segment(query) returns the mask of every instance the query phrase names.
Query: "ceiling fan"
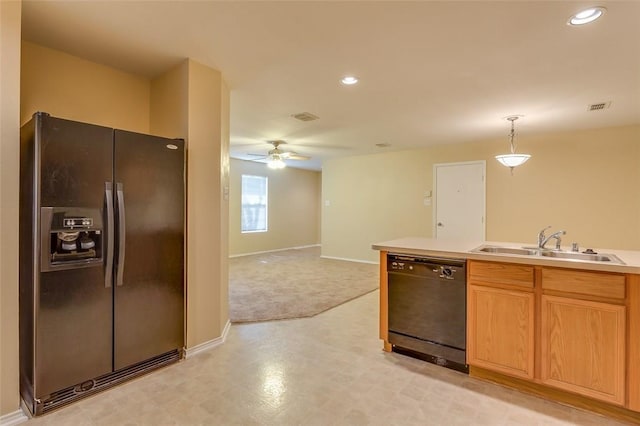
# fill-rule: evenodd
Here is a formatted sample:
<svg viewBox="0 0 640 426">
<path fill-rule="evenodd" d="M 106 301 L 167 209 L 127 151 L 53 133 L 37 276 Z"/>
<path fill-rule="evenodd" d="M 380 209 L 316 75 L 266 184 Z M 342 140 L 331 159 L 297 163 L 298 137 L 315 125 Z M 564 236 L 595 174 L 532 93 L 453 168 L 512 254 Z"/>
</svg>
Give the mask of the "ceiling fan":
<svg viewBox="0 0 640 426">
<path fill-rule="evenodd" d="M 311 159 L 307 156 L 300 155 L 292 151 L 283 151 L 279 146 L 287 143 L 282 140 L 274 140 L 272 141 L 268 141 L 269 144 L 273 145 L 273 149 L 269 150 L 267 155 L 257 154 L 249 154 L 249 155 L 261 157 L 251 161 L 267 160 L 267 167 L 274 169 L 281 169 L 287 166 L 284 160 L 300 160 L 302 161 Z"/>
</svg>

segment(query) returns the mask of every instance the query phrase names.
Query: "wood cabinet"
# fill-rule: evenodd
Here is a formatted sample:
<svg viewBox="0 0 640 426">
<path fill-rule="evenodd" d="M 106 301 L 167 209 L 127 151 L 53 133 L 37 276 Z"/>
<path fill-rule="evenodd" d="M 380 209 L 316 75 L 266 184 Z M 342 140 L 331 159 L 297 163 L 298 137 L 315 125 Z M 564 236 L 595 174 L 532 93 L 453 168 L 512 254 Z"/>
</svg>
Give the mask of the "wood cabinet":
<svg viewBox="0 0 640 426">
<path fill-rule="evenodd" d="M 542 268 L 542 278 L 541 287 L 545 293 L 558 292 L 580 296 L 584 296 L 591 299 L 603 298 L 614 300 L 619 303 L 624 303 L 625 295 L 625 276 L 620 274 L 585 271 L 567 269 L 551 268 Z"/>
<path fill-rule="evenodd" d="M 468 290 L 467 343 L 467 357 L 468 363 L 518 377 L 534 379 L 534 294 L 521 291 L 508 290 L 476 285 L 470 285 Z"/>
<path fill-rule="evenodd" d="M 540 379 L 544 384 L 619 405 L 625 404 L 626 313 L 625 299 L 626 291 L 625 275 L 619 274 L 552 268 L 542 268 L 541 278 L 540 353 L 541 364 Z"/>
<path fill-rule="evenodd" d="M 467 360 L 470 365 L 620 406 L 626 405 L 627 378 L 626 374 L 627 340 L 634 338 L 627 335 L 627 282 L 624 274 L 470 260 L 468 266 L 467 343 Z M 630 402 L 640 401 L 640 391 L 630 391 Z M 639 383 L 630 379 L 630 384 Z"/>
<path fill-rule="evenodd" d="M 542 383 L 562 389 L 619 405 L 623 405 L 625 401 L 625 326 L 626 310 L 625 306 L 554 296 L 541 295 L 541 367 L 540 378 Z"/>
<path fill-rule="evenodd" d="M 467 363 L 521 378 L 534 379 L 534 306 L 535 299 L 533 291 L 534 281 L 534 270 L 533 266 L 488 262 L 469 262 L 468 266 L 467 329 Z"/>
<path fill-rule="evenodd" d="M 640 275 L 635 274 L 627 276 L 627 305 L 628 309 L 627 316 L 627 337 L 628 335 L 627 348 L 628 352 L 627 359 L 627 408 L 635 411 L 640 412 Z"/>
<path fill-rule="evenodd" d="M 488 262 L 470 261 L 468 264 L 468 276 L 470 283 L 517 289 L 523 289 L 532 290 L 534 286 L 534 267 L 529 265 L 522 265 L 494 262 Z"/>
</svg>

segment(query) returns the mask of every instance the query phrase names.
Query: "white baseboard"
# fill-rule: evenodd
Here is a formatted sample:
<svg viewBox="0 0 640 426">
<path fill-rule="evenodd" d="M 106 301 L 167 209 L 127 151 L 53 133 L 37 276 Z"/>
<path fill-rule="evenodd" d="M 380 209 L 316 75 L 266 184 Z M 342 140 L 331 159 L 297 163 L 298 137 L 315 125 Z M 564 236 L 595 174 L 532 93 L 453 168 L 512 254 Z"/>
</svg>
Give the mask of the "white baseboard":
<svg viewBox="0 0 640 426">
<path fill-rule="evenodd" d="M 19 424 L 28 421 L 29 417 L 21 410 L 15 410 L 17 411 L 0 416 L 0 426 L 10 426 Z"/>
<path fill-rule="evenodd" d="M 329 259 L 346 261 L 359 263 L 374 264 L 379 264 L 379 262 L 377 261 L 369 261 L 357 259 L 343 258 L 339 257 L 325 256 L 319 256 L 322 258 Z"/>
<path fill-rule="evenodd" d="M 320 244 L 315 244 L 311 245 L 300 246 L 285 248 L 262 251 L 247 253 L 232 255 L 229 256 L 229 258 L 234 258 L 247 256 L 261 254 L 291 250 L 303 249 L 307 248 L 318 247 L 322 245 Z"/>
<path fill-rule="evenodd" d="M 212 349 L 223 344 L 226 340 L 231 324 L 229 320 L 227 320 L 221 336 L 206 342 L 202 343 L 191 348 L 187 348 L 185 351 L 185 358 L 189 358 L 198 354 Z"/>
</svg>

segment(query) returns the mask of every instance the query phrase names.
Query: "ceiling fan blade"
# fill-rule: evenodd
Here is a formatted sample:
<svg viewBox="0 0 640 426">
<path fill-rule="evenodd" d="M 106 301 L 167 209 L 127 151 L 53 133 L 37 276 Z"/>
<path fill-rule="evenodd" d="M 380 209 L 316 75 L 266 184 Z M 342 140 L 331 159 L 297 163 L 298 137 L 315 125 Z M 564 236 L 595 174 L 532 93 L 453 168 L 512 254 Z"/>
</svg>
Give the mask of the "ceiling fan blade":
<svg viewBox="0 0 640 426">
<path fill-rule="evenodd" d="M 251 161 L 257 161 L 259 162 L 267 159 L 271 156 L 262 154 L 256 154 L 248 153 L 243 155 L 247 156 L 254 157 L 256 158 L 245 158 L 246 160 Z"/>
<path fill-rule="evenodd" d="M 284 151 L 278 146 L 287 143 L 284 141 L 278 140 L 276 141 L 269 141 L 274 147 L 273 149 L 269 150 L 267 154 L 263 154 L 247 153 L 242 155 L 258 158 L 248 160 L 255 161 L 260 161 L 274 159 L 278 157 L 283 160 L 291 160 L 304 161 L 312 159 L 310 156 L 300 155 L 293 151 Z"/>
<path fill-rule="evenodd" d="M 282 152 L 280 155 L 282 159 L 301 160 L 308 160 L 312 157 L 297 154 L 297 153 L 292 151 L 288 151 L 286 152 Z"/>
<path fill-rule="evenodd" d="M 312 157 L 297 154 L 293 153 L 291 153 L 286 159 L 304 161 L 312 159 L 310 158 Z"/>
</svg>

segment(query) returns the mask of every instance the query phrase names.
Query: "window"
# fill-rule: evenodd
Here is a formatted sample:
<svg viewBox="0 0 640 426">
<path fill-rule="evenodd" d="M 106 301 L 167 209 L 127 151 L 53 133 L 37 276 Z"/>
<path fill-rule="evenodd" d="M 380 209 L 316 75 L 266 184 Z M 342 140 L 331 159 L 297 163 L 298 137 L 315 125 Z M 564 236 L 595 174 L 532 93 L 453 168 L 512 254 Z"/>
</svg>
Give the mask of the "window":
<svg viewBox="0 0 640 426">
<path fill-rule="evenodd" d="M 242 175 L 241 210 L 241 230 L 243 233 L 248 232 L 267 232 L 267 212 L 268 190 L 268 178 L 260 176 Z"/>
</svg>

